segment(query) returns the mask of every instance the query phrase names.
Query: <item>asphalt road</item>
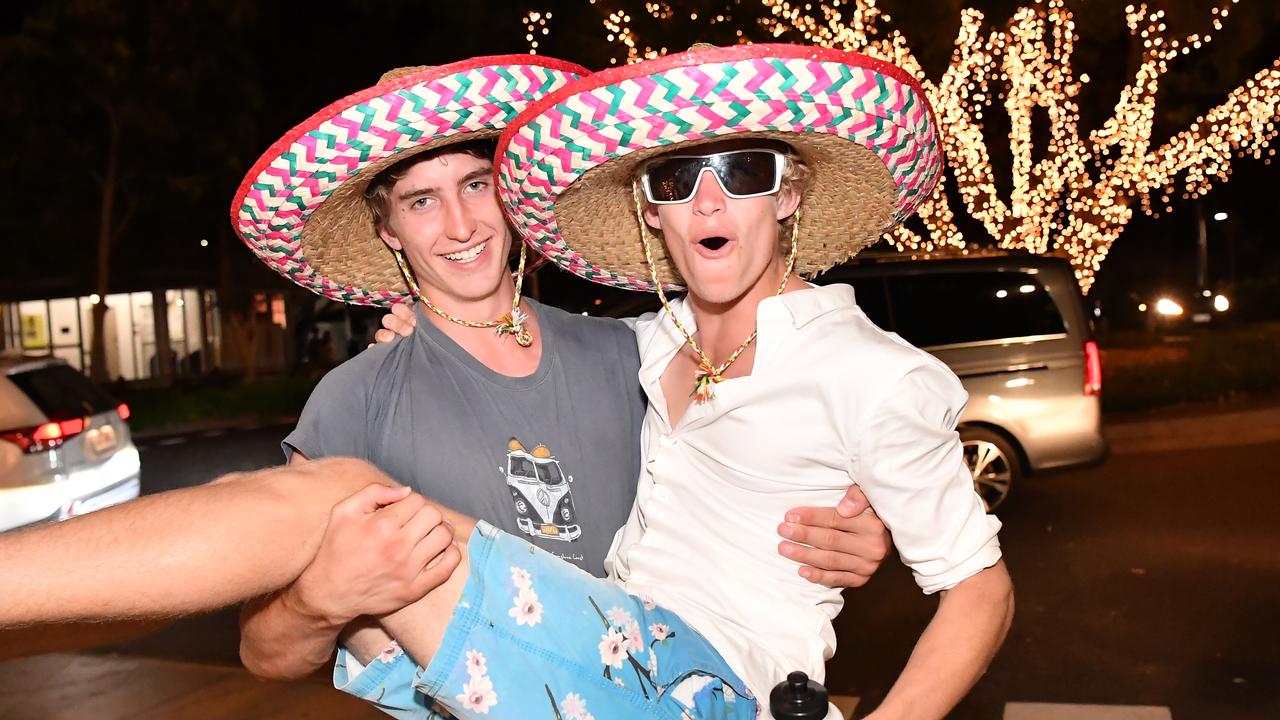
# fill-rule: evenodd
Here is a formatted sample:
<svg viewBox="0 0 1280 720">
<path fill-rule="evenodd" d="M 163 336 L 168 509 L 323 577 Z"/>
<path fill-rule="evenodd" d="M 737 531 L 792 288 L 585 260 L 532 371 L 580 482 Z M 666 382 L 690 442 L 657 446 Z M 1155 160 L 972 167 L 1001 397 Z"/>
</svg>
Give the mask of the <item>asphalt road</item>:
<svg viewBox="0 0 1280 720">
<path fill-rule="evenodd" d="M 952 718 L 998 718 L 1009 701 L 1169 706 L 1175 718 L 1280 718 L 1280 644 L 1276 640 L 1280 619 L 1280 487 L 1280 442 L 1247 446 L 1114 456 L 1101 467 L 1048 475 L 1018 487 L 1003 510 L 1002 544 L 1017 590 L 1017 617 L 1007 642 L 984 679 Z M 840 646 L 826 682 L 833 692 L 863 697 L 859 712 L 871 709 L 893 682 L 937 602 L 919 595 L 906 568 L 891 560 L 864 590 L 847 593 L 847 607 L 836 623 Z M 279 463 L 278 442 L 288 428 L 248 428 L 141 442 L 145 493 L 204 482 L 225 472 Z M 134 654 L 222 663 L 236 663 L 235 614 L 226 612 L 179 623 L 111 649 Z"/>
</svg>

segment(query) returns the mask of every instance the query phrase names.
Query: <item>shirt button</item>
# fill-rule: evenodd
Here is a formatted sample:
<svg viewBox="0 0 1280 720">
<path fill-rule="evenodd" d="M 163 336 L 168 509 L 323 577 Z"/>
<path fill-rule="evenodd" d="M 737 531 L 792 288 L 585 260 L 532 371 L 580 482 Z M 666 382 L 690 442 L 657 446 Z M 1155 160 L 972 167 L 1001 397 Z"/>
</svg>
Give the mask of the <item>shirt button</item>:
<svg viewBox="0 0 1280 720">
<path fill-rule="evenodd" d="M 665 486 L 655 486 L 653 492 L 653 496 L 658 499 L 664 501 L 669 501 L 671 498 L 671 490 Z"/>
</svg>

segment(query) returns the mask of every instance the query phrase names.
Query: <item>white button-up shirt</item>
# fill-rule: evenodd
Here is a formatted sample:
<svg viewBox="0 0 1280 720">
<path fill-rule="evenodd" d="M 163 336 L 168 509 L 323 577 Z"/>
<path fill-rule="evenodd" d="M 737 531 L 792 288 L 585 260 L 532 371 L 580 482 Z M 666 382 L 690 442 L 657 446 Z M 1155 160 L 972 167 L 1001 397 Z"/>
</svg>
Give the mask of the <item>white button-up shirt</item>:
<svg viewBox="0 0 1280 720">
<path fill-rule="evenodd" d="M 779 555 L 776 528 L 787 510 L 800 506 L 834 506 L 852 483 L 858 483 L 891 532 L 897 550 L 926 594 L 948 588 L 998 561 L 1000 521 L 985 513 L 965 464 L 955 427 L 967 397 L 954 374 L 940 361 L 873 325 L 855 303 L 851 286 L 834 285 L 773 296 L 758 305 L 756 352 L 751 375 L 717 383 L 712 402 L 691 405 L 675 428 L 670 424 L 660 378 L 685 341 L 664 312 L 636 324 L 641 357 L 640 379 L 650 403 L 642 431 L 642 467 L 636 501 L 627 525 L 619 531 L 605 565 L 626 590 L 678 613 L 712 643 L 766 707 L 769 690 L 795 669 L 821 681 L 836 644 L 831 622 L 843 605 L 840 590 L 808 582 L 797 574 L 798 564 Z M 696 324 L 689 304 L 678 301 L 671 306 L 691 333 Z"/>
</svg>

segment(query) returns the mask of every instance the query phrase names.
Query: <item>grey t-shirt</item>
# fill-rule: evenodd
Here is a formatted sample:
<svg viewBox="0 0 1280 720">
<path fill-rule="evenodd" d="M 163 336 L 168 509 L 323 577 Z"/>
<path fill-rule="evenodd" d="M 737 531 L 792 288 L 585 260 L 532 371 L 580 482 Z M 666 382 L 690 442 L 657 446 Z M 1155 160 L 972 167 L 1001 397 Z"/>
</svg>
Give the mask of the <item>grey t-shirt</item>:
<svg viewBox="0 0 1280 720">
<path fill-rule="evenodd" d="M 537 315 L 543 344 L 539 366 L 531 376 L 513 378 L 491 371 L 442 332 L 418 309 L 417 328 L 413 336 L 373 347 L 329 372 L 314 390 L 294 431 L 282 442 L 287 457 L 295 449 L 307 457 L 346 456 L 364 459 L 434 501 L 499 527 L 600 576 L 614 533 L 624 525 L 634 499 L 639 467 L 639 434 L 646 404 L 638 380 L 638 355 L 634 333 L 620 321 L 579 316 L 525 299 Z"/>
</svg>

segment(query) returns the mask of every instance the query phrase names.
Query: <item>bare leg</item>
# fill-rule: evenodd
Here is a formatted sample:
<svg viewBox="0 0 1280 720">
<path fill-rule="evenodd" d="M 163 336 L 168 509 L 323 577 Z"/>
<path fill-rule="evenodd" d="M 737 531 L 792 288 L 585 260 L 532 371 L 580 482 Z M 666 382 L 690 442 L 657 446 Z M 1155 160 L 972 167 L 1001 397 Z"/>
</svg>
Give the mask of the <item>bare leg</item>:
<svg viewBox="0 0 1280 720">
<path fill-rule="evenodd" d="M 0 536 L 0 627 L 38 622 L 166 616 L 211 610 L 271 592 L 293 582 L 314 556 L 325 530 L 332 506 L 372 482 L 393 483 L 369 464 L 340 457 L 232 476 L 208 485 L 158 494 L 60 523 Z"/>
<path fill-rule="evenodd" d="M 419 665 L 426 667 L 439 647 L 469 576 L 468 541 L 474 523 L 461 524 L 454 520 L 455 545 L 461 550 L 461 558 L 448 580 L 417 601 L 396 612 L 381 618 L 381 625 Z"/>
</svg>

